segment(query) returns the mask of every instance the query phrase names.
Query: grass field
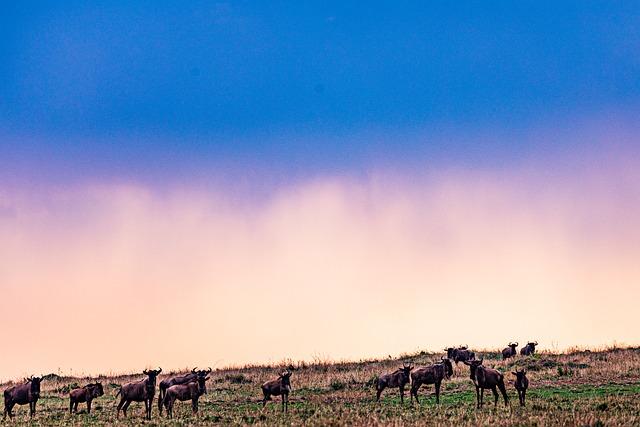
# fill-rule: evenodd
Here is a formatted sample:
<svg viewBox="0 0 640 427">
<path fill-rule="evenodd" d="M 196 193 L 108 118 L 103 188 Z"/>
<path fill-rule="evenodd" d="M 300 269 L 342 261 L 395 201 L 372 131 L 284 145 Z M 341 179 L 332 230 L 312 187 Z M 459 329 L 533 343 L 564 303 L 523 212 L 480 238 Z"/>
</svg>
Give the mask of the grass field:
<svg viewBox="0 0 640 427">
<path fill-rule="evenodd" d="M 614 348 L 599 351 L 571 351 L 560 354 L 543 352 L 530 357 L 518 357 L 506 362 L 501 361 L 497 351 L 479 351 L 485 358 L 484 364 L 505 372 L 511 407 L 507 408 L 501 403 L 494 410 L 492 393 L 485 394 L 485 408 L 475 409 L 475 394 L 469 376 L 469 369 L 461 363 L 454 367 L 454 376 L 443 384 L 441 404 L 436 407 L 433 386 L 420 389 L 421 405 L 410 404 L 407 391 L 404 406 L 400 402 L 397 390 L 385 390 L 382 401 L 376 405 L 373 384 L 378 374 L 390 372 L 406 361 L 418 366 L 438 360 L 441 355 L 423 352 L 394 359 L 339 363 L 324 362 L 310 363 L 284 363 L 280 366 L 253 366 L 217 370 L 211 373 L 207 394 L 200 399 L 200 414 L 192 416 L 189 402 L 178 403 L 173 422 L 159 417 L 155 400 L 151 425 L 200 424 L 233 424 L 392 425 L 473 425 L 482 424 L 499 426 L 518 425 L 640 425 L 640 348 Z M 98 378 L 105 386 L 105 396 L 94 401 L 94 410 L 89 416 L 83 411 L 73 416 L 68 413 L 68 391 L 71 385 L 90 382 L 87 378 L 61 377 L 55 376 L 42 383 L 42 397 L 38 403 L 38 414 L 31 422 L 28 417 L 28 406 L 16 407 L 14 422 L 4 424 L 57 425 L 136 425 L 145 423 L 143 403 L 131 405 L 128 419 L 116 419 L 115 396 L 119 384 L 141 378 L 141 375 Z M 289 414 L 281 414 L 280 400 L 273 400 L 262 410 L 260 384 L 273 377 L 288 364 L 294 367 Z M 527 368 L 530 385 L 526 408 L 520 408 L 510 373 L 515 366 Z M 1 384 L 1 390 L 11 384 Z"/>
</svg>

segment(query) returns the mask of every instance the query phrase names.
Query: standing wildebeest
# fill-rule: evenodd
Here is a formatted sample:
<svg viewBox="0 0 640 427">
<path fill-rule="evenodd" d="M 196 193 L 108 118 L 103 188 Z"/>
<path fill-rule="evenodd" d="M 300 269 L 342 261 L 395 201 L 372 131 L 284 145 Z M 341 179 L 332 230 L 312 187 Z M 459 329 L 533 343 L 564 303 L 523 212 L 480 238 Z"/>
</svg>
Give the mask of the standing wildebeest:
<svg viewBox="0 0 640 427">
<path fill-rule="evenodd" d="M 162 402 L 165 406 L 167 410 L 167 415 L 169 418 L 173 418 L 173 407 L 176 400 L 184 401 L 188 400 L 192 400 L 192 410 L 195 415 L 198 411 L 198 400 L 201 395 L 206 394 L 206 381 L 210 378 L 207 376 L 197 376 L 195 380 L 185 384 L 177 384 L 172 386 L 167 389 L 164 398 Z"/>
<path fill-rule="evenodd" d="M 88 384 L 81 388 L 77 388 L 71 391 L 69 395 L 70 397 L 70 413 L 77 412 L 78 404 L 85 402 L 87 403 L 87 413 L 90 414 L 91 410 L 92 400 L 103 395 L 104 394 L 103 385 L 99 382 Z"/>
<path fill-rule="evenodd" d="M 525 397 L 529 382 L 526 376 L 526 370 L 518 371 L 516 367 L 516 371 L 512 373 L 516 378 L 514 385 L 518 393 L 520 404 L 521 406 L 525 406 Z"/>
<path fill-rule="evenodd" d="M 292 372 L 286 369 L 277 379 L 263 383 L 261 387 L 263 394 L 263 409 L 268 401 L 271 400 L 271 396 L 282 396 L 282 409 L 284 412 L 288 412 L 289 394 L 292 390 L 290 380 Z"/>
<path fill-rule="evenodd" d="M 117 408 L 117 416 L 119 417 L 120 410 L 122 409 L 125 416 L 127 416 L 126 411 L 132 401 L 141 402 L 145 402 L 145 410 L 146 418 L 151 420 L 152 405 L 155 392 L 156 379 L 158 374 L 162 371 L 161 367 L 157 370 L 144 370 L 143 373 L 147 378 L 134 382 L 132 382 L 122 385 L 116 396 L 120 395 L 121 399 Z"/>
<path fill-rule="evenodd" d="M 538 344 L 536 340 L 535 342 L 529 342 L 521 349 L 520 354 L 525 356 L 532 355 L 535 353 L 535 348 Z"/>
<path fill-rule="evenodd" d="M 404 387 L 410 380 L 410 373 L 413 368 L 411 365 L 407 365 L 403 363 L 403 367 L 389 374 L 383 375 L 378 378 L 376 385 L 376 402 L 378 402 L 381 394 L 384 389 L 388 387 L 398 387 L 400 394 L 402 404 L 404 402 Z"/>
<path fill-rule="evenodd" d="M 174 385 L 185 384 L 197 380 L 198 377 L 203 377 L 210 373 L 213 370 L 209 367 L 208 370 L 197 370 L 197 367 L 193 368 L 191 372 L 180 376 L 176 376 L 162 380 L 159 384 L 159 388 L 158 405 L 159 413 L 162 414 L 163 401 L 168 388 Z"/>
<path fill-rule="evenodd" d="M 479 360 L 465 361 L 464 363 L 470 367 L 470 377 L 475 385 L 477 398 L 477 408 L 481 408 L 483 404 L 483 399 L 484 389 L 491 389 L 494 395 L 495 401 L 494 403 L 496 407 L 499 397 L 496 388 L 499 388 L 504 398 L 505 406 L 508 406 L 508 398 L 505 387 L 503 374 L 494 369 L 482 366 L 483 358 Z"/>
<path fill-rule="evenodd" d="M 463 362 L 469 360 L 475 360 L 475 352 L 468 350 L 468 346 L 464 345 L 466 346 L 461 346 L 457 348 L 450 347 L 444 349 L 447 353 L 447 358 L 451 359 L 457 364 L 462 361 Z"/>
<path fill-rule="evenodd" d="M 40 385 L 42 378 L 32 376 L 29 378 L 25 378 L 25 383 L 23 384 L 10 387 L 4 391 L 4 401 L 5 407 L 3 417 L 3 421 L 8 413 L 10 418 L 13 418 L 12 408 L 17 404 L 19 405 L 30 404 L 30 417 L 33 417 L 36 413 L 36 404 L 40 396 Z"/>
<path fill-rule="evenodd" d="M 453 374 L 453 367 L 451 362 L 448 358 L 442 357 L 441 362 L 425 367 L 419 368 L 411 373 L 411 398 L 415 397 L 417 403 L 419 403 L 417 391 L 423 385 L 435 384 L 436 399 L 436 403 L 439 403 L 440 386 L 444 378 L 450 378 Z"/>
<path fill-rule="evenodd" d="M 517 352 L 516 351 L 516 347 L 519 345 L 518 342 L 514 343 L 509 342 L 509 346 L 502 350 L 502 354 L 503 360 L 516 356 Z"/>
</svg>

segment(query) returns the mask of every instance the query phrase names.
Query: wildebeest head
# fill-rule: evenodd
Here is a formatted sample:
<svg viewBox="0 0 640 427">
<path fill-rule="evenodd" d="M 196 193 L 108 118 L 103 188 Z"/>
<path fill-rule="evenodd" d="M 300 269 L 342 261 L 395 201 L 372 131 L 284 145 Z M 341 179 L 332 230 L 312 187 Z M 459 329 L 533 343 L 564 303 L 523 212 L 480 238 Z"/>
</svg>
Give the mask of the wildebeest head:
<svg viewBox="0 0 640 427">
<path fill-rule="evenodd" d="M 42 379 L 41 377 L 36 377 L 32 376 L 29 378 L 24 379 L 30 384 L 30 393 L 34 396 L 39 396 L 40 394 L 40 386 Z"/>
<path fill-rule="evenodd" d="M 452 359 L 454 358 L 456 349 L 452 347 L 449 347 L 444 349 L 447 353 L 447 357 L 448 359 Z"/>
<path fill-rule="evenodd" d="M 531 353 L 533 353 L 535 352 L 535 348 L 538 344 L 536 340 L 535 342 L 528 342 L 528 344 L 527 344 L 530 348 Z"/>
<path fill-rule="evenodd" d="M 104 395 L 103 385 L 99 382 L 95 382 L 97 383 L 91 385 L 91 393 L 93 396 L 94 397 L 99 397 L 103 395 Z"/>
<path fill-rule="evenodd" d="M 410 378 L 410 373 L 413 368 L 414 367 L 410 364 L 403 363 L 403 367 L 399 369 L 401 370 L 403 374 L 407 379 Z"/>
<path fill-rule="evenodd" d="M 144 374 L 148 376 L 148 387 L 151 388 L 151 387 L 155 388 L 157 376 L 162 372 L 162 371 L 161 367 L 156 370 L 144 370 L 143 373 Z"/>
<path fill-rule="evenodd" d="M 483 358 L 482 358 L 478 360 L 466 360 L 462 362 L 470 367 L 470 377 L 472 380 L 475 379 L 475 375 L 477 367 L 482 365 L 483 361 Z"/>
<path fill-rule="evenodd" d="M 516 367 L 516 371 L 514 372 L 515 371 L 510 372 L 515 376 L 517 377 L 517 381 L 520 382 L 525 378 L 526 374 L 526 369 L 523 368 L 520 372 Z"/>
<path fill-rule="evenodd" d="M 205 375 L 206 376 L 198 376 L 197 381 L 200 395 L 205 394 L 207 393 L 206 385 L 206 381 L 209 380 L 209 377 Z"/>
<path fill-rule="evenodd" d="M 453 366 L 450 359 L 445 357 L 442 357 L 441 359 L 443 364 L 445 368 L 445 374 L 447 378 L 450 378 L 453 374 Z"/>
<path fill-rule="evenodd" d="M 292 374 L 292 372 L 288 370 L 285 371 L 279 375 L 279 377 L 282 381 L 282 384 L 291 386 L 290 385 L 290 378 Z"/>
<path fill-rule="evenodd" d="M 196 371 L 194 367 L 194 369 L 192 372 L 192 373 L 197 374 L 198 378 L 203 378 L 207 376 L 208 374 L 212 372 L 212 368 L 209 367 L 207 370 L 198 370 Z"/>
<path fill-rule="evenodd" d="M 510 342 L 508 346 L 509 347 L 511 347 L 512 351 L 515 352 L 515 348 L 519 345 L 518 342 L 514 343 L 513 343 Z"/>
</svg>

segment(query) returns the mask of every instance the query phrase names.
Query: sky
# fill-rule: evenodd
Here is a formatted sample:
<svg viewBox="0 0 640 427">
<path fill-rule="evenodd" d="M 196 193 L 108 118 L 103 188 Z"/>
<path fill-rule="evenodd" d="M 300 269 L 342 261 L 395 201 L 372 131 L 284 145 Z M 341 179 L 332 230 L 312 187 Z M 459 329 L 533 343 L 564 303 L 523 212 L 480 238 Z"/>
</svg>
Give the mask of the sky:
<svg viewBox="0 0 640 427">
<path fill-rule="evenodd" d="M 640 5 L 629 2 L 496 2 L 451 4 L 446 2 L 304 2 L 27 2 L 5 5 L 0 21 L 0 310 L 4 317 L 0 330 L 15 351 L 0 354 L 0 380 L 41 372 L 85 373 L 134 372 L 159 364 L 166 369 L 321 358 L 358 359 L 466 343 L 477 348 L 501 347 L 512 341 L 538 340 L 543 349 L 640 343 L 634 302 L 640 298 L 640 120 Z"/>
</svg>

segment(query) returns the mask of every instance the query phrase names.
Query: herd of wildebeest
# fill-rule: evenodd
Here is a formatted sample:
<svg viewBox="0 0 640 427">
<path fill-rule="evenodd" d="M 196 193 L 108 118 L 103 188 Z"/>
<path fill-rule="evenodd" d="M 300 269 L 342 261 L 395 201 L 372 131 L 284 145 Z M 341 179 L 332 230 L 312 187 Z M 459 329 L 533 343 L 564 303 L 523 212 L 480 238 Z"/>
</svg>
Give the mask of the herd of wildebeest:
<svg viewBox="0 0 640 427">
<path fill-rule="evenodd" d="M 439 362 L 418 369 L 406 364 L 392 373 L 380 375 L 375 383 L 376 389 L 376 402 L 378 402 L 384 389 L 389 387 L 398 388 L 403 403 L 405 385 L 410 384 L 410 397 L 418 402 L 418 390 L 423 385 L 435 385 L 436 403 L 439 404 L 441 382 L 453 375 L 453 362 L 457 364 L 461 362 L 469 366 L 471 379 L 476 389 L 477 408 L 482 407 L 484 390 L 490 389 L 493 393 L 496 407 L 499 399 L 498 389 L 502 395 L 507 407 L 508 399 L 503 374 L 497 370 L 483 366 L 483 358 L 476 359 L 475 353 L 464 346 L 445 348 L 446 353 Z M 176 401 L 191 401 L 193 414 L 198 413 L 198 400 L 206 391 L 206 384 L 212 369 L 200 370 L 195 368 L 189 373 L 164 379 L 159 383 L 158 408 L 160 415 L 165 408 L 169 418 L 173 417 L 173 408 Z M 128 406 L 133 402 L 145 402 L 145 418 L 151 419 L 153 402 L 156 390 L 156 380 L 162 369 L 143 370 L 145 378 L 121 385 L 116 394 L 120 398 L 117 408 L 116 417 L 122 412 L 126 418 Z M 36 414 L 36 404 L 40 396 L 40 386 L 43 376 L 25 378 L 24 384 L 14 385 L 4 390 L 4 408 L 3 421 L 7 415 L 12 419 L 14 406 L 29 404 L 31 418 Z M 293 372 L 288 368 L 275 379 L 263 383 L 261 387 L 263 409 L 272 396 L 281 396 L 283 412 L 288 412 L 289 395 L 292 389 L 290 379 Z M 87 403 L 87 413 L 91 412 L 92 401 L 105 393 L 101 382 L 95 382 L 69 391 L 69 413 L 77 413 L 78 403 Z M 525 406 L 525 397 L 529 382 L 525 370 L 511 372 L 515 377 L 514 386 L 518 393 L 520 405 Z M 510 343 L 502 352 L 503 360 L 515 356 L 518 343 Z M 538 342 L 527 342 L 519 353 L 524 356 L 533 355 Z"/>
</svg>

